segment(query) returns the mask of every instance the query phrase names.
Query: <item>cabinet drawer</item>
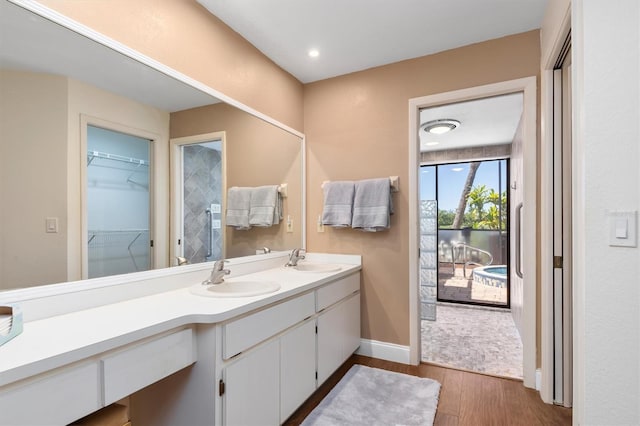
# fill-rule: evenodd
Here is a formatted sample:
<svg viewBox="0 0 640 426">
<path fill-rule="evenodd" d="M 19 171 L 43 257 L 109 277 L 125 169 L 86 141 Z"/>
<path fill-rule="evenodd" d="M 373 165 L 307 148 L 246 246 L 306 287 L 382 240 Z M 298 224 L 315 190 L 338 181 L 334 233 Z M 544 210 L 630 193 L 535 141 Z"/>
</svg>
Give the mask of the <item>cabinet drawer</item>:
<svg viewBox="0 0 640 426">
<path fill-rule="evenodd" d="M 101 359 L 104 385 L 104 405 L 108 405 L 172 374 L 192 364 L 197 360 L 192 329 L 187 329 L 124 349 Z"/>
<path fill-rule="evenodd" d="M 360 289 L 360 273 L 355 273 L 323 287 L 317 290 L 316 312 L 319 312 Z"/>
<path fill-rule="evenodd" d="M 68 424 L 101 408 L 101 396 L 99 368 L 98 361 L 64 368 L 34 380 L 29 380 L 0 390 L 0 425 L 41 425 Z"/>
<path fill-rule="evenodd" d="M 231 322 L 223 326 L 223 358 L 227 359 L 280 332 L 314 314 L 314 295 L 312 292 L 301 296 Z"/>
</svg>

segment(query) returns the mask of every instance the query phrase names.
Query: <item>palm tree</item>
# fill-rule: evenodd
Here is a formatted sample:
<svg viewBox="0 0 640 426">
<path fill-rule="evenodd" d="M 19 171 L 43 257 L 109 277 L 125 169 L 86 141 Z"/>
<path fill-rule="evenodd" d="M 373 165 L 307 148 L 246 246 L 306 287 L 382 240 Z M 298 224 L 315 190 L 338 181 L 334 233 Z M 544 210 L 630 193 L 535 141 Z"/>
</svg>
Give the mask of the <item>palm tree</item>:
<svg viewBox="0 0 640 426">
<path fill-rule="evenodd" d="M 469 170 L 463 190 L 461 194 L 458 206 L 456 210 L 454 220 L 452 225 L 452 229 L 460 229 L 462 225 L 466 208 L 468 198 L 473 186 L 473 184 L 477 170 L 480 165 L 480 162 L 471 162 L 470 165 Z"/>
</svg>

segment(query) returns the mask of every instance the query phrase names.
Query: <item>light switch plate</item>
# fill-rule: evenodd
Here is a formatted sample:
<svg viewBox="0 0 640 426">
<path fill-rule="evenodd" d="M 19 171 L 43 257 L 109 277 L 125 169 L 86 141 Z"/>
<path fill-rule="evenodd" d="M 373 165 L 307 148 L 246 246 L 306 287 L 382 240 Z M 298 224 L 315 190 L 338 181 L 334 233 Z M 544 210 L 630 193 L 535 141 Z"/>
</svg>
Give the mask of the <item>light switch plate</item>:
<svg viewBox="0 0 640 426">
<path fill-rule="evenodd" d="M 637 247 L 637 211 L 607 211 L 609 226 L 609 246 L 620 247 Z"/>
<path fill-rule="evenodd" d="M 58 231 L 58 218 L 56 217 L 47 217 L 45 220 L 46 233 L 57 233 Z"/>
</svg>

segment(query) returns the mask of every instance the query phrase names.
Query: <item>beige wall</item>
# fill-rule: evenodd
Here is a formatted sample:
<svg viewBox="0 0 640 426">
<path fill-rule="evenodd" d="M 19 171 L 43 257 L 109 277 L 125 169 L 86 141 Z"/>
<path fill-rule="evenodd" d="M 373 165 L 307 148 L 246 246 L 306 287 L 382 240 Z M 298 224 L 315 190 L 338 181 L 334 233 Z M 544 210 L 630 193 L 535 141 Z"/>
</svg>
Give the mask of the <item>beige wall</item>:
<svg viewBox="0 0 640 426">
<path fill-rule="evenodd" d="M 300 131 L 303 127 L 302 102 L 302 84 L 292 76 L 281 69 L 249 43 L 211 14 L 194 0 L 135 0 L 96 0 L 88 1 L 66 0 L 40 0 L 41 3 L 70 17 L 231 97 Z"/>
<path fill-rule="evenodd" d="M 362 333 L 364 338 L 405 345 L 409 345 L 408 208 L 407 181 L 408 177 L 408 99 L 417 97 L 539 74 L 539 31 L 533 31 L 507 37 L 305 85 L 304 98 L 304 126 L 308 149 L 307 223 L 314 225 L 322 208 L 321 182 L 325 180 L 356 179 L 394 175 L 400 176 L 400 192 L 393 195 L 396 209 L 389 232 L 369 234 L 347 229 L 337 230 L 325 228 L 325 233 L 317 233 L 312 225 L 308 233 L 307 246 L 311 251 L 363 254 Z"/>
<path fill-rule="evenodd" d="M 284 217 L 291 216 L 294 226 L 294 232 L 287 234 L 285 222 L 269 228 L 253 228 L 247 231 L 240 231 L 230 228 L 226 228 L 225 241 L 225 256 L 229 258 L 254 254 L 257 249 L 265 246 L 277 250 L 289 250 L 302 245 L 301 227 L 302 219 L 302 196 L 301 139 L 277 127 L 229 105 L 220 103 L 214 105 L 177 112 L 171 114 L 171 138 L 183 137 L 221 131 L 225 131 L 226 187 L 271 185 L 288 183 L 288 197 L 283 201 Z"/>
<path fill-rule="evenodd" d="M 0 290 L 46 283 L 65 281 L 67 277 L 66 253 L 67 189 L 66 175 L 67 113 L 67 100 L 68 80 L 62 77 L 32 73 L 0 71 L 0 203 Z M 45 233 L 45 217 L 57 217 L 59 221 L 59 233 Z"/>
</svg>

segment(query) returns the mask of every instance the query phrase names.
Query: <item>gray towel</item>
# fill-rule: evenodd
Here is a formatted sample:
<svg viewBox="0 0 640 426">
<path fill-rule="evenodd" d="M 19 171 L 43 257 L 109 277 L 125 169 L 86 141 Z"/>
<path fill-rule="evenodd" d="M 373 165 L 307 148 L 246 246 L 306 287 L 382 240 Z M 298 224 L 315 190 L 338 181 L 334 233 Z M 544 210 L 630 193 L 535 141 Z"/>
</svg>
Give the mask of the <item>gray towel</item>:
<svg viewBox="0 0 640 426">
<path fill-rule="evenodd" d="M 226 226 L 234 227 L 239 230 L 246 230 L 250 229 L 249 218 L 251 192 L 251 188 L 236 187 L 228 188 L 227 198 L 226 221 Z"/>
<path fill-rule="evenodd" d="M 257 187 L 252 189 L 249 214 L 249 222 L 250 226 L 267 227 L 278 224 L 282 218 L 282 198 L 278 190 L 278 185 L 270 185 Z"/>
<path fill-rule="evenodd" d="M 384 230 L 390 228 L 390 216 L 393 212 L 390 183 L 389 178 L 382 178 L 380 179 L 369 179 L 356 182 L 355 186 L 354 207 L 353 211 L 352 228 L 370 232 L 375 232 Z"/>
<path fill-rule="evenodd" d="M 353 181 L 337 181 L 335 182 L 326 182 L 323 187 L 324 195 L 324 205 L 322 215 L 322 224 L 334 227 L 347 227 L 351 225 L 352 217 L 354 191 L 355 186 Z"/>
</svg>

